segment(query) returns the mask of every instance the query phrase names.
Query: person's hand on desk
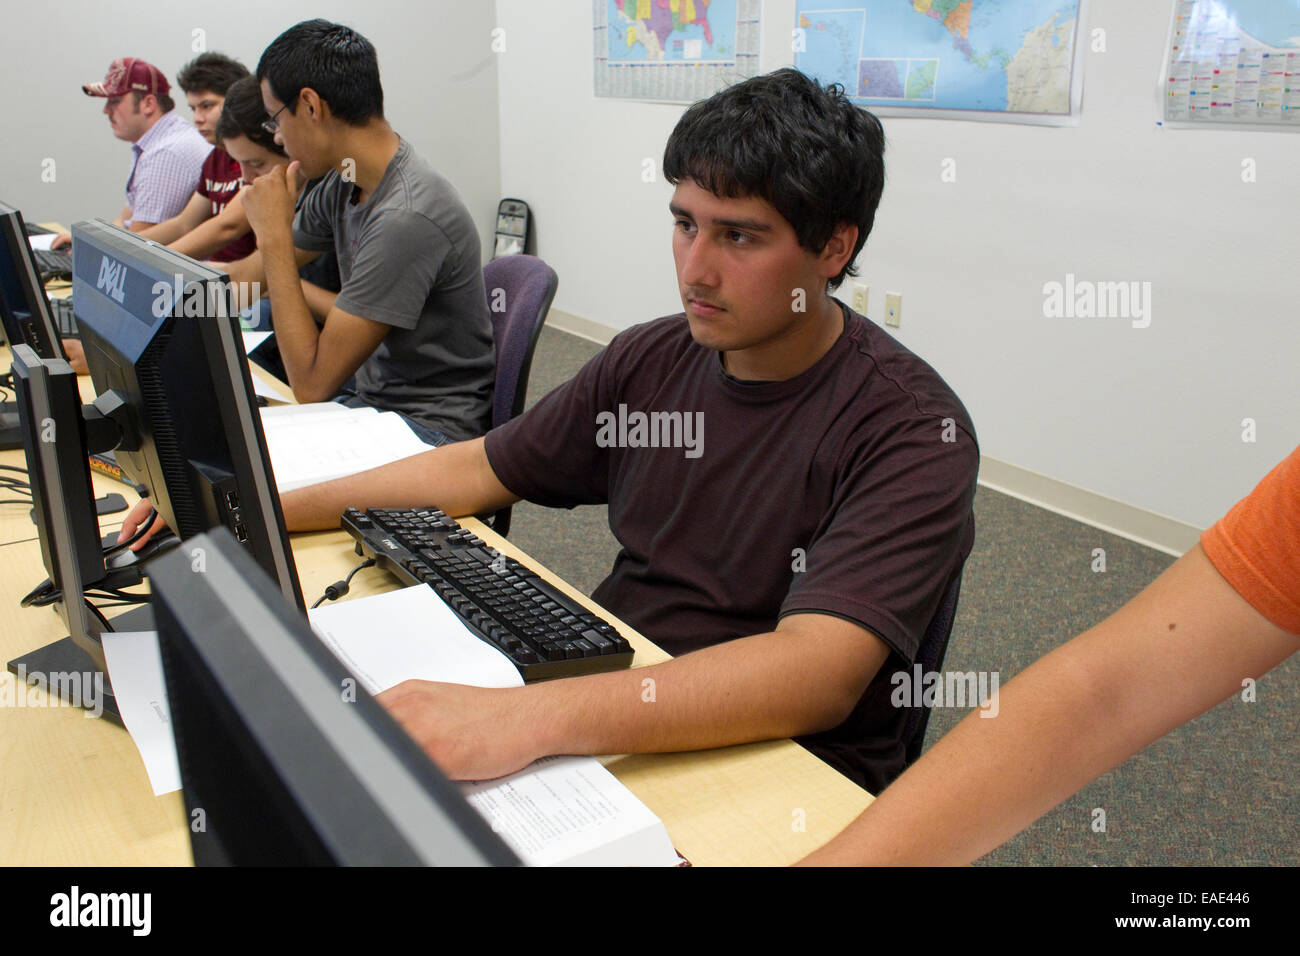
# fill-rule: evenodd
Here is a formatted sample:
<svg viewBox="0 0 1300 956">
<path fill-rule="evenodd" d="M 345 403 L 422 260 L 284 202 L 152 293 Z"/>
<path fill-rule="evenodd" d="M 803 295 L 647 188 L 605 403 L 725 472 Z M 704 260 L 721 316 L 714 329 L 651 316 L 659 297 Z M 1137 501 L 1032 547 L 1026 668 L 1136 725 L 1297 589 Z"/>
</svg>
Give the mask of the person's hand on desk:
<svg viewBox="0 0 1300 956">
<path fill-rule="evenodd" d="M 51 240 L 50 249 L 57 250 L 62 248 L 71 246 L 72 238 L 69 232 L 60 232 Z"/>
<path fill-rule="evenodd" d="M 520 770 L 547 753 L 537 734 L 539 722 L 528 719 L 530 712 L 526 704 L 528 688 L 486 688 L 409 679 L 383 692 L 376 697 L 445 774 L 454 779 L 473 780 L 492 779 Z"/>
</svg>

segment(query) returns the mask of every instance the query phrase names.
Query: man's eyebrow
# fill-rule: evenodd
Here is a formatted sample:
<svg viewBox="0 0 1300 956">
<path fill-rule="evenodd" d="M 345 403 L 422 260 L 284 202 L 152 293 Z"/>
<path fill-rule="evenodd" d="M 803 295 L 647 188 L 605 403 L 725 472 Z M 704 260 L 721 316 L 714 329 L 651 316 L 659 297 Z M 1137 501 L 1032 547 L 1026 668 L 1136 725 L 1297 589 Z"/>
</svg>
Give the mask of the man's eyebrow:
<svg viewBox="0 0 1300 956">
<path fill-rule="evenodd" d="M 711 225 L 757 232 L 770 232 L 773 227 L 768 223 L 752 219 L 725 219 L 715 218 L 710 221 Z M 682 207 L 670 202 L 669 209 L 674 215 L 694 221 L 695 217 Z"/>
</svg>

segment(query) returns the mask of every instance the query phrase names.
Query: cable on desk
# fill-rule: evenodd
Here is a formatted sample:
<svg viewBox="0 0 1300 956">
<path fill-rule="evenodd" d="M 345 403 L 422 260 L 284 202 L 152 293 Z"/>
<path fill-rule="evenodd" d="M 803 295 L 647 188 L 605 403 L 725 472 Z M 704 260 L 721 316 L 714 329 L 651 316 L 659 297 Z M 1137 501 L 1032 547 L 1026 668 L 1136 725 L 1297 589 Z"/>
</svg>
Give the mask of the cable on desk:
<svg viewBox="0 0 1300 956">
<path fill-rule="evenodd" d="M 355 575 L 360 571 L 376 564 L 375 558 L 371 558 L 360 564 L 352 570 L 344 580 L 336 582 L 325 589 L 325 594 L 310 607 L 314 610 L 327 600 L 333 601 L 347 594 L 349 590 L 350 582 Z"/>
<path fill-rule="evenodd" d="M 24 475 L 28 475 L 28 469 L 16 466 L 0 464 L 0 470 L 11 471 L 17 472 Z"/>
</svg>

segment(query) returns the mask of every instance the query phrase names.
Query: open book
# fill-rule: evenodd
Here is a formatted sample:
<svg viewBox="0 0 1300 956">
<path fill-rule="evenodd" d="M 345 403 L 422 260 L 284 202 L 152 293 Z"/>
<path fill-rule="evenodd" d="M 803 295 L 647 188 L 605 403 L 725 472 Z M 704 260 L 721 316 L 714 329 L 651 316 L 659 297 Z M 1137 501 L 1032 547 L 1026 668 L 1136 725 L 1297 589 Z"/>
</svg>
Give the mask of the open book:
<svg viewBox="0 0 1300 956">
<path fill-rule="evenodd" d="M 595 758 L 568 756 L 541 759 L 521 771 L 501 779 L 460 784 L 468 801 L 527 865 L 673 866 L 682 864 L 661 821 Z M 411 678 L 491 687 L 522 686 L 522 677 L 508 658 L 470 632 L 429 587 L 417 586 L 309 611 L 312 628 L 372 695 Z"/>
</svg>

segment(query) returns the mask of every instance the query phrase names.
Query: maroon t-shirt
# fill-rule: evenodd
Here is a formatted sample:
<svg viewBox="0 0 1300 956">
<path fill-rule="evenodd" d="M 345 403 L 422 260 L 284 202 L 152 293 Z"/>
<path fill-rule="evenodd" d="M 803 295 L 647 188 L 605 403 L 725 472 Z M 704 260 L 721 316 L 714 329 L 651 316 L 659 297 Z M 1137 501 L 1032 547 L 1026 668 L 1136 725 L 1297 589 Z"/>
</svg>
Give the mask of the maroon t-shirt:
<svg viewBox="0 0 1300 956">
<path fill-rule="evenodd" d="M 912 663 L 926 629 L 973 542 L 973 504 L 979 456 L 973 426 L 961 402 L 931 367 L 873 324 L 845 308 L 846 330 L 824 357 L 795 379 L 772 383 L 743 383 L 725 374 L 718 352 L 696 345 L 682 314 L 623 331 L 573 378 L 521 416 L 487 434 L 486 453 L 499 480 L 517 496 L 551 507 L 608 502 L 611 529 L 622 547 L 611 573 L 592 596 L 674 655 L 775 628 L 780 616 L 799 611 L 823 612 L 859 623 L 886 643 L 893 652 L 844 724 L 799 742 L 874 793 L 904 768 L 902 733 L 908 710 L 892 707 L 890 674 Z"/>
<path fill-rule="evenodd" d="M 222 147 L 214 147 L 203 163 L 197 193 L 210 201 L 213 217 L 221 212 L 239 190 L 242 184 L 240 165 Z M 255 233 L 250 229 L 247 233 L 213 253 L 210 260 L 220 262 L 230 262 L 245 258 L 257 249 Z"/>
</svg>

